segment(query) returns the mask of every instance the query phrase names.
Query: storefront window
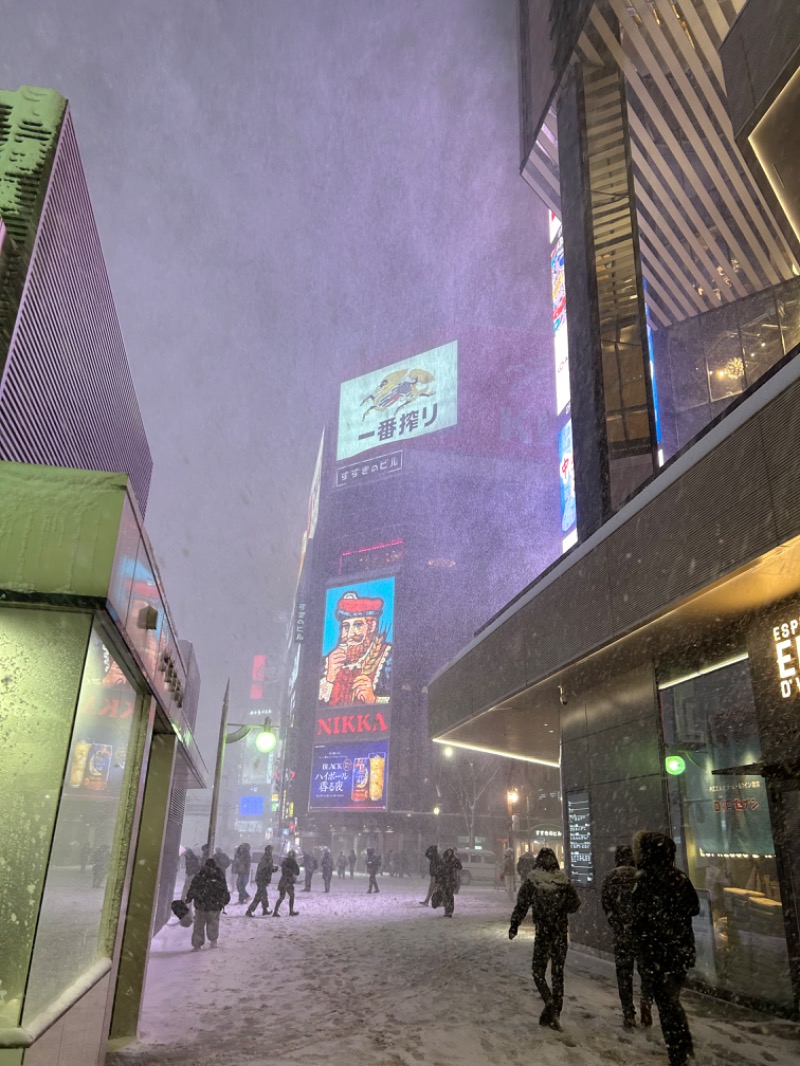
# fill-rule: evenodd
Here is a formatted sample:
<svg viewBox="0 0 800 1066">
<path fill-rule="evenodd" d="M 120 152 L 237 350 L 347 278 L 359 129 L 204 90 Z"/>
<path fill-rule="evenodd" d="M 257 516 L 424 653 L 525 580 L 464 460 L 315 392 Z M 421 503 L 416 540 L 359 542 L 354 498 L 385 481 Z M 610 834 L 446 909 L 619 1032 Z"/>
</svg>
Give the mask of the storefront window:
<svg viewBox="0 0 800 1066">
<path fill-rule="evenodd" d="M 61 791 L 51 853 L 26 996 L 23 1020 L 24 1024 L 59 997 L 98 960 L 110 954 L 115 930 L 112 916 L 119 912 L 114 905 L 124 876 L 130 832 L 128 799 L 138 768 L 141 718 L 139 694 L 95 627 L 91 635 Z"/>
<path fill-rule="evenodd" d="M 674 835 L 682 846 L 686 869 L 701 898 L 701 914 L 694 920 L 697 949 L 696 975 L 714 986 L 737 994 L 782 1005 L 792 1004 L 792 990 L 771 821 L 764 778 L 759 774 L 761 749 L 747 659 L 666 687 L 660 693 Z"/>
</svg>

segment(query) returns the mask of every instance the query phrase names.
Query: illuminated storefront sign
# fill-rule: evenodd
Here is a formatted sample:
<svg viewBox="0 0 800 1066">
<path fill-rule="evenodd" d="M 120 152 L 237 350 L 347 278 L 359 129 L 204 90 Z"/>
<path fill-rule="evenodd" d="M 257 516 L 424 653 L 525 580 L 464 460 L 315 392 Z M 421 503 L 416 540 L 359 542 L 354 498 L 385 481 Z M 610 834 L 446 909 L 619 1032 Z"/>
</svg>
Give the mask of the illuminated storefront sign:
<svg viewBox="0 0 800 1066">
<path fill-rule="evenodd" d="M 357 462 L 338 467 L 336 471 L 336 486 L 340 487 L 363 483 L 367 480 L 373 481 L 383 476 L 395 473 L 399 473 L 402 469 L 402 449 L 375 458 L 371 460 Z"/>
<path fill-rule="evenodd" d="M 337 745 L 327 744 L 314 747 L 309 809 L 361 810 L 366 809 L 383 810 L 387 809 L 387 798 L 388 740 L 374 740 Z"/>
<path fill-rule="evenodd" d="M 334 587 L 327 591 L 323 635 L 322 661 L 318 699 L 320 707 L 371 705 L 388 705 L 391 695 L 395 579 L 391 577 Z"/>
<path fill-rule="evenodd" d="M 775 676 L 782 699 L 787 699 L 800 693 L 800 618 L 793 617 L 779 623 L 771 628 L 771 632 L 774 649 L 775 665 Z"/>
<path fill-rule="evenodd" d="M 343 383 L 340 390 L 337 456 L 339 461 L 356 456 L 379 445 L 401 443 L 457 424 L 457 342 L 453 342 Z"/>
<path fill-rule="evenodd" d="M 372 713 L 359 713 L 347 715 L 323 717 L 318 717 L 316 733 L 317 737 L 351 734 L 358 735 L 368 733 L 387 733 L 389 729 L 388 714 L 388 708 L 384 714 L 380 711 Z"/>
</svg>

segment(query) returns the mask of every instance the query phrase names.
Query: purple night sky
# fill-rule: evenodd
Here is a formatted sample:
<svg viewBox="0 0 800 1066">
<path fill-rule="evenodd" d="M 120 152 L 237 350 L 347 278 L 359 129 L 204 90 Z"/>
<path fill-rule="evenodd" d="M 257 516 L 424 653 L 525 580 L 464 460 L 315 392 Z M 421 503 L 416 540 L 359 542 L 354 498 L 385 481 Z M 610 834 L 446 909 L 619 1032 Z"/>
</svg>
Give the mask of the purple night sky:
<svg viewBox="0 0 800 1066">
<path fill-rule="evenodd" d="M 254 651 L 282 652 L 281 628 L 290 610 L 308 495 L 323 420 L 340 381 L 366 362 L 384 366 L 383 353 L 437 330 L 467 325 L 538 331 L 542 350 L 531 356 L 551 360 L 546 211 L 519 175 L 516 0 L 137 0 L 38 0 L 6 7 L 3 14 L 0 88 L 36 84 L 56 89 L 69 98 L 113 291 L 155 464 L 147 520 L 180 634 L 195 643 L 203 682 L 199 736 L 206 761 L 212 764 L 217 714 L 227 676 L 232 676 L 232 720 L 247 695 L 248 664 Z"/>
</svg>

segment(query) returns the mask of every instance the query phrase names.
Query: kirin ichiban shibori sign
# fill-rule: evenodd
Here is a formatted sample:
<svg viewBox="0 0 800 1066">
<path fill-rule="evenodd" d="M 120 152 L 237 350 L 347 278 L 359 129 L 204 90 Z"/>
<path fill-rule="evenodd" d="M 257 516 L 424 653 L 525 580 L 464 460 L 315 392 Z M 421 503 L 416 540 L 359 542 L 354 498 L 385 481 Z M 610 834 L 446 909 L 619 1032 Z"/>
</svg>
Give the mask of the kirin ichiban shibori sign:
<svg viewBox="0 0 800 1066">
<path fill-rule="evenodd" d="M 395 445 L 457 424 L 457 342 L 453 341 L 438 348 L 425 352 L 382 369 L 342 383 L 340 390 L 337 461 L 347 459 L 382 445 Z"/>
</svg>

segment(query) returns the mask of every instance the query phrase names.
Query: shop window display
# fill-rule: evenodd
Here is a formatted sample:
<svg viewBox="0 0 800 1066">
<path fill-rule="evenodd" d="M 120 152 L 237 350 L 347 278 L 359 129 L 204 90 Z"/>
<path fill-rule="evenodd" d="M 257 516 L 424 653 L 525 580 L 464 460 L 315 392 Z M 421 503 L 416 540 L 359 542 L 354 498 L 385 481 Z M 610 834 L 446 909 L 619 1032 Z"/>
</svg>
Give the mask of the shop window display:
<svg viewBox="0 0 800 1066">
<path fill-rule="evenodd" d="M 115 932 L 110 916 L 117 913 L 116 899 L 123 880 L 130 833 L 128 796 L 141 758 L 141 697 L 96 628 L 91 634 L 64 774 L 48 870 L 25 1001 L 23 1024 L 47 1007 L 100 959 L 110 956 Z"/>
<path fill-rule="evenodd" d="M 660 696 L 666 755 L 682 757 L 671 764 L 669 783 L 673 832 L 684 852 L 683 863 L 701 899 L 701 913 L 694 921 L 697 949 L 696 976 L 710 984 L 740 995 L 788 1006 L 793 999 L 770 812 L 764 778 L 759 774 L 761 750 L 748 663 L 745 659 L 661 689 Z"/>
</svg>

